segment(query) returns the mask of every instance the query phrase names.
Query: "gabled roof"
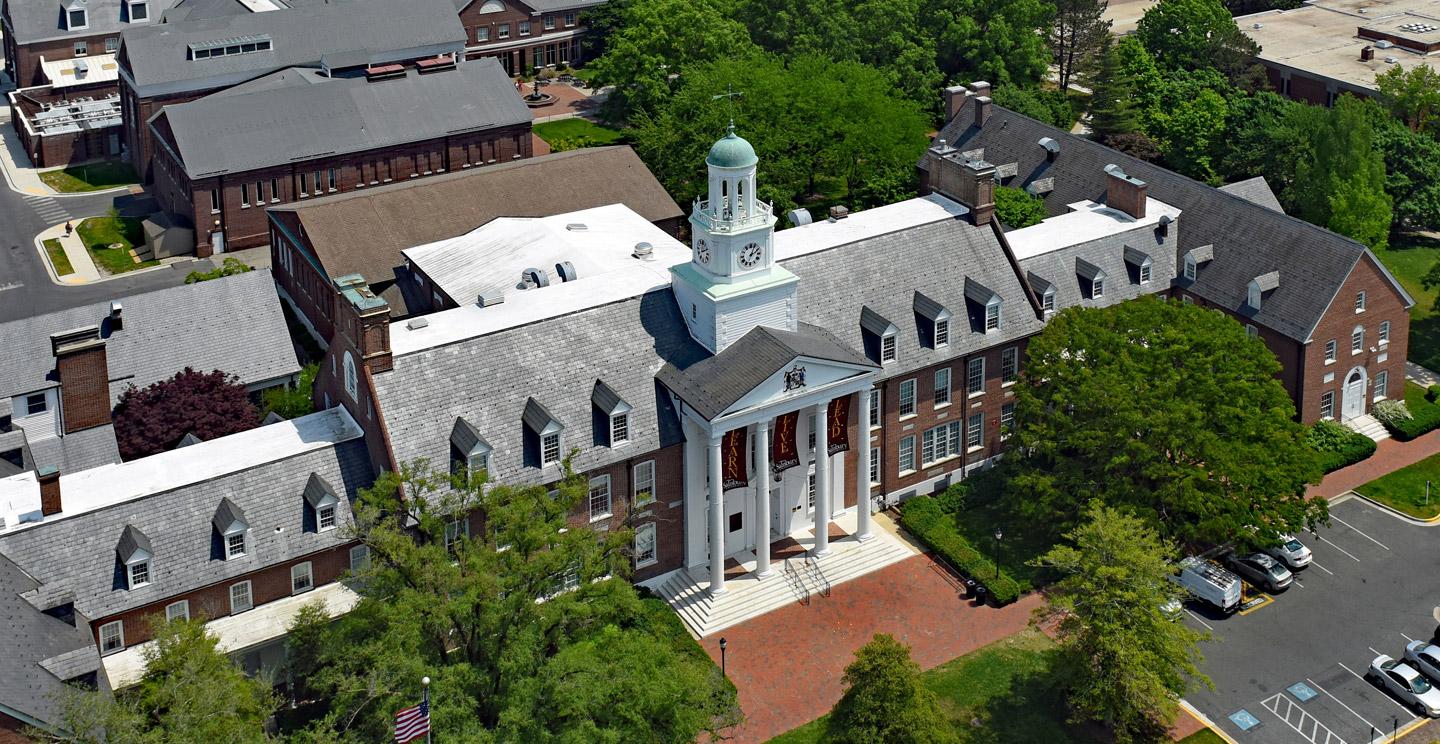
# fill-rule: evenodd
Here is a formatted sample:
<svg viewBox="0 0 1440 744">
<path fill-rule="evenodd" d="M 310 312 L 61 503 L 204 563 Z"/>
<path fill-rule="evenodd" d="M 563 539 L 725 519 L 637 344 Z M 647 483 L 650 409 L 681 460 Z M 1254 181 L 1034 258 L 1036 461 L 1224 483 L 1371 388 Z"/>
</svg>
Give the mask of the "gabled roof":
<svg viewBox="0 0 1440 744">
<path fill-rule="evenodd" d="M 1252 278 L 1282 268 L 1293 275 L 1253 317 L 1260 323 L 1295 340 L 1306 342 L 1351 270 L 1369 250 L 1353 240 L 1138 159 L 993 104 L 984 128 L 975 127 L 968 108 L 943 128 L 938 136 L 962 151 L 983 147 L 988 161 L 1017 164 L 1017 175 L 1003 185 L 1021 187 L 1043 179 L 1052 181 L 1054 190 L 1043 200 L 1050 215 L 1063 214 L 1073 202 L 1105 200 L 1107 164 L 1118 164 L 1127 174 L 1148 182 L 1148 196 L 1179 208 L 1178 250 L 1181 255 L 1196 246 L 1213 245 L 1214 260 L 1186 290 L 1219 306 L 1237 312 L 1245 306 L 1247 285 Z M 1060 142 L 1059 153 L 1050 162 L 1037 141 L 1045 136 Z M 1375 263 L 1401 297 L 1410 300 L 1379 261 Z"/>
<path fill-rule="evenodd" d="M 592 395 L 592 401 L 599 410 L 607 414 L 616 412 L 623 408 L 628 410 L 629 406 L 618 394 L 601 380 L 596 379 Z"/>
<path fill-rule="evenodd" d="M 176 0 L 150 0 L 150 21 L 132 24 L 124 11 L 125 0 L 87 0 L 86 5 L 88 26 L 84 29 L 68 30 L 64 25 L 60 2 L 40 0 L 8 0 L 5 5 L 13 27 L 14 41 L 20 44 L 71 37 L 77 38 L 115 34 L 130 28 L 158 23 L 159 15 Z"/>
<path fill-rule="evenodd" d="M 914 300 L 913 305 L 915 312 L 933 321 L 941 318 L 942 316 L 950 314 L 948 310 L 943 305 L 927 296 L 921 292 L 917 291 L 914 294 Z"/>
<path fill-rule="evenodd" d="M 862 306 L 860 316 L 860 326 L 865 330 L 877 336 L 883 336 L 894 332 L 898 330 L 894 323 L 890 321 L 868 306 Z"/>
<path fill-rule="evenodd" d="M 116 551 L 122 562 L 128 562 L 139 550 L 149 555 L 153 555 L 154 551 L 147 536 L 132 525 L 127 524 L 122 532 L 116 547 Z"/>
<path fill-rule="evenodd" d="M 536 434 L 547 433 L 547 430 L 563 429 L 564 425 L 541 404 L 532 397 L 527 399 L 522 415 L 523 422 Z"/>
<path fill-rule="evenodd" d="M 51 724 L 60 722 L 65 681 L 99 669 L 100 662 L 98 651 L 85 616 L 76 616 L 74 625 L 44 612 L 22 597 L 36 589 L 40 584 L 11 560 L 0 554 L 0 627 L 6 629 L 0 635 L 0 655 L 5 661 L 0 667 L 0 710 L 9 709 L 29 718 Z M 103 690 L 109 690 L 103 675 L 98 676 Z M 114 553 L 109 553 L 111 565 Z"/>
<path fill-rule="evenodd" d="M 766 380 L 782 370 L 798 357 L 803 357 L 874 369 L 878 366 L 840 341 L 825 329 L 800 323 L 795 332 L 760 326 L 754 328 L 719 354 L 682 370 L 672 364 L 664 367 L 657 376 L 658 380 L 682 398 L 703 418 L 711 421 Z"/>
<path fill-rule="evenodd" d="M 248 528 L 249 524 L 245 517 L 244 512 L 227 497 L 221 499 L 213 517 L 212 522 L 216 529 L 223 534 L 233 526 L 238 523 Z"/>
<path fill-rule="evenodd" d="M 328 501 L 338 501 L 340 497 L 334 488 L 320 473 L 312 472 L 307 480 L 303 494 L 306 501 L 312 508 L 318 508 Z"/>
<path fill-rule="evenodd" d="M 467 456 L 481 452 L 487 452 L 492 449 L 488 443 L 475 427 L 462 417 L 456 417 L 451 436 L 451 444 L 462 454 Z"/>
<path fill-rule="evenodd" d="M 1278 199 L 1263 176 L 1256 176 L 1252 178 L 1220 186 L 1219 190 L 1238 196 L 1249 201 L 1277 212 L 1285 212 Z"/>
</svg>

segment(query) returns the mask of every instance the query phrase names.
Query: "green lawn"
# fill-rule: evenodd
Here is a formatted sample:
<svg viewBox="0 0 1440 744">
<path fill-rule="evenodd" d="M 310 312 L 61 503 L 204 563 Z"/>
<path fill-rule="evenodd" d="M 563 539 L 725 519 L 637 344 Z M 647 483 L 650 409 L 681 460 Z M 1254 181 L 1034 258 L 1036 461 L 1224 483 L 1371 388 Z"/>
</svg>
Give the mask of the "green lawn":
<svg viewBox="0 0 1440 744">
<path fill-rule="evenodd" d="M 1424 519 L 1440 515 L 1440 455 L 1434 455 L 1407 467 L 1388 474 L 1355 489 L 1360 494 L 1412 516 Z M 1426 481 L 1433 481 L 1433 492 L 1426 505 Z"/>
<path fill-rule="evenodd" d="M 106 161 L 88 164 L 72 166 L 61 170 L 43 172 L 39 174 L 42 181 L 56 191 L 69 193 L 102 190 L 137 183 L 138 179 L 134 170 L 129 164 L 116 161 Z"/>
<path fill-rule="evenodd" d="M 1392 247 L 1376 254 L 1416 302 L 1411 312 L 1411 333 L 1409 341 L 1408 359 L 1433 370 L 1440 368 L 1440 315 L 1432 310 L 1438 292 L 1423 288 L 1420 280 L 1440 258 L 1440 241 L 1415 237 L 1395 241 Z"/>
<path fill-rule="evenodd" d="M 140 219 L 108 216 L 84 219 L 75 229 L 91 254 L 99 268 L 111 274 L 116 274 L 156 265 L 157 261 L 136 262 L 130 255 L 129 250 L 144 240 Z M 113 244 L 121 244 L 119 248 L 109 248 Z"/>
<path fill-rule="evenodd" d="M 43 245 L 54 269 L 58 276 L 62 276 L 74 273 L 74 269 L 64 251 L 58 239 L 48 239 L 43 241 Z"/>
<path fill-rule="evenodd" d="M 533 132 L 551 145 L 552 149 L 575 149 L 579 147 L 591 147 L 617 144 L 625 141 L 625 135 L 621 130 L 607 127 L 577 117 L 540 123 L 533 125 Z"/>
<path fill-rule="evenodd" d="M 1225 744 L 1225 740 L 1209 728 L 1205 728 L 1181 740 L 1178 744 Z"/>
<path fill-rule="evenodd" d="M 1001 497 L 1003 486 L 1002 478 L 1003 468 L 975 474 L 967 481 L 971 488 L 957 519 L 958 530 L 978 550 L 988 557 L 994 558 L 997 545 L 994 535 L 998 528 L 1003 536 L 998 543 L 999 562 L 1002 569 L 1020 583 L 1022 587 L 1035 586 L 1037 577 L 1042 570 L 1029 562 L 1050 550 L 1054 543 L 1053 536 L 1043 529 L 1039 529 L 1032 519 L 1014 513 Z"/>
<path fill-rule="evenodd" d="M 965 744 L 999 744 L 1003 742 L 1045 742 L 1049 744 L 1087 744 L 1098 740 L 1064 721 L 1066 715 L 1061 694 L 1051 672 L 1053 642 L 1037 630 L 1028 630 L 951 661 L 923 674 L 926 685 L 941 698 L 941 705 Z M 770 744 L 809 744 L 825 741 L 825 717 L 770 740 Z"/>
</svg>

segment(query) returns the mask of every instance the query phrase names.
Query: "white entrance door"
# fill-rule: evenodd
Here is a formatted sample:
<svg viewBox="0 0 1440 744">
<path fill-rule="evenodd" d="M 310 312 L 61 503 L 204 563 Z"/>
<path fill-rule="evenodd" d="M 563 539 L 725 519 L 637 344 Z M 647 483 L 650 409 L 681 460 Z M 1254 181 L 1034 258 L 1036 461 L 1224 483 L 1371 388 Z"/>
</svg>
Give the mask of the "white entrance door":
<svg viewBox="0 0 1440 744">
<path fill-rule="evenodd" d="M 211 233 L 212 254 L 219 254 L 224 253 L 225 245 L 224 235 L 223 231 L 218 231 Z"/>
<path fill-rule="evenodd" d="M 1357 367 L 1347 375 L 1343 391 L 1342 414 L 1342 420 L 1348 420 L 1363 415 L 1365 411 L 1366 376 L 1364 368 Z"/>
<path fill-rule="evenodd" d="M 770 500 L 771 517 L 770 522 L 771 535 L 766 538 L 773 541 L 777 537 L 787 535 L 790 530 L 789 520 L 790 506 L 786 500 L 783 481 L 772 485 Z"/>
<path fill-rule="evenodd" d="M 748 490 L 737 490 L 728 493 L 724 504 L 726 513 L 725 526 L 726 533 L 725 542 L 725 554 L 729 555 L 746 550 L 750 547 L 748 537 L 749 528 L 746 517 L 748 511 L 747 506 L 749 494 Z"/>
</svg>

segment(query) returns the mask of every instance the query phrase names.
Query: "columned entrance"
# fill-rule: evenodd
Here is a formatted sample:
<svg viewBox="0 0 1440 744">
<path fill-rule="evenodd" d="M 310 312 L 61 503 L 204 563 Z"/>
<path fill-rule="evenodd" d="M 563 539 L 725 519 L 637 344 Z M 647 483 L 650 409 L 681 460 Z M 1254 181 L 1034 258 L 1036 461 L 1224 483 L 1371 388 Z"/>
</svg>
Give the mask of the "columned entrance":
<svg viewBox="0 0 1440 744">
<path fill-rule="evenodd" d="M 1342 392 L 1342 402 L 1341 415 L 1342 421 L 1352 419 L 1364 414 L 1366 409 L 1367 374 L 1363 367 L 1355 367 L 1346 376 Z"/>
</svg>

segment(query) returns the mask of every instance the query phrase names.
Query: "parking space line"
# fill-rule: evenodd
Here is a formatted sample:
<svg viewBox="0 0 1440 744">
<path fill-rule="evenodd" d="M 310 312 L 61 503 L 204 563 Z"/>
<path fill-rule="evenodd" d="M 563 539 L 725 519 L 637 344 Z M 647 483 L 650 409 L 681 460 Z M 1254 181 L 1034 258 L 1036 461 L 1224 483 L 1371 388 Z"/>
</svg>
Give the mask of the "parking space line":
<svg viewBox="0 0 1440 744">
<path fill-rule="evenodd" d="M 1338 698 L 1331 694 L 1312 680 L 1308 678 L 1305 680 L 1313 687 L 1333 700 L 1355 716 L 1367 725 L 1377 730 L 1381 730 L 1361 715 Z M 1346 668 L 1353 676 L 1354 672 L 1341 664 L 1342 668 Z"/>
<path fill-rule="evenodd" d="M 1389 552 L 1390 548 L 1367 534 L 1344 520 L 1332 515 L 1332 518 L 1351 529 L 1372 542 Z"/>
<path fill-rule="evenodd" d="M 1372 647 L 1367 646 L 1367 647 L 1376 657 L 1383 655 L 1382 653 Z"/>
<path fill-rule="evenodd" d="M 1261 702 L 1263 707 L 1270 711 L 1312 744 L 1347 744 L 1345 740 L 1331 730 L 1289 698 L 1279 693 Z M 1291 717 L 1295 712 L 1299 713 L 1298 724 L 1291 721 Z M 1279 712 L 1282 701 L 1285 705 L 1284 713 Z M 1308 734 L 1305 727 L 1310 724 Z M 1319 736 L 1323 730 L 1324 737 Z"/>
<path fill-rule="evenodd" d="M 1324 540 L 1322 537 L 1322 540 L 1353 560 L 1360 562 L 1359 558 L 1342 548 L 1331 540 Z"/>
<path fill-rule="evenodd" d="M 1411 642 L 1411 643 L 1415 642 L 1415 639 L 1402 632 L 1398 633 L 1408 641 L 1406 642 Z"/>
<path fill-rule="evenodd" d="M 1312 560 L 1311 565 L 1312 565 L 1328 574 L 1333 576 L 1335 574 L 1317 562 Z"/>
<path fill-rule="evenodd" d="M 1195 613 L 1187 608 L 1184 611 L 1208 630 L 1214 631 L 1213 627 L 1208 624 Z"/>
<path fill-rule="evenodd" d="M 1383 698 L 1391 702 L 1404 711 L 1412 718 L 1406 720 L 1413 720 L 1413 713 L 1404 705 L 1392 697 L 1387 690 L 1373 684 L 1362 676 L 1358 674 L 1342 663 L 1336 662 L 1343 668 L 1365 684 L 1378 690 Z M 1376 652 L 1378 656 L 1380 652 Z"/>
</svg>

